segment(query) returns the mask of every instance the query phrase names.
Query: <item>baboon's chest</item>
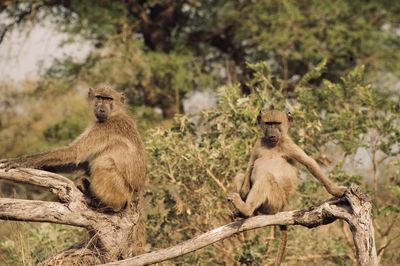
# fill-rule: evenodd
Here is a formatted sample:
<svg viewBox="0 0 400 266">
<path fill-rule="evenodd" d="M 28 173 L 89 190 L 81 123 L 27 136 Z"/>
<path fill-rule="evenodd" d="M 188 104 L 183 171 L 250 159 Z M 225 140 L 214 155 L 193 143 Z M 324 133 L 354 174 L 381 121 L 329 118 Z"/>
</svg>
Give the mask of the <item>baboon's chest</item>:
<svg viewBox="0 0 400 266">
<path fill-rule="evenodd" d="M 279 150 L 274 150 L 264 149 L 260 151 L 257 157 L 257 161 L 259 159 L 265 161 L 269 160 L 274 161 L 281 161 L 281 159 L 283 163 L 289 163 L 288 157 L 284 152 Z"/>
<path fill-rule="evenodd" d="M 286 154 L 282 152 L 276 151 L 271 152 L 269 151 L 260 153 L 258 158 L 254 161 L 254 174 L 258 175 L 262 175 L 267 172 L 272 174 L 275 178 L 280 179 L 285 179 L 289 178 L 290 179 L 297 178 L 297 170 L 292 159 L 288 158 Z"/>
</svg>

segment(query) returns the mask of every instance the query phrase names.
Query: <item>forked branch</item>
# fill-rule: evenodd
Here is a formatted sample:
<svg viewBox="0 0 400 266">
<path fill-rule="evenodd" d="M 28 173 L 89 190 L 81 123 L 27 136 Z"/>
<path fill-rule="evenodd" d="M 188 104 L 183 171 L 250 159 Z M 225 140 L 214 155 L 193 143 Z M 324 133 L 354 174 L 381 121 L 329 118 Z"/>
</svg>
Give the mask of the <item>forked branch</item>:
<svg viewBox="0 0 400 266">
<path fill-rule="evenodd" d="M 138 238 L 136 235 L 138 226 L 140 223 L 140 212 L 137 206 L 139 199 L 133 202 L 129 208 L 117 213 L 106 213 L 92 208 L 88 206 L 84 195 L 75 185 L 72 181 L 60 175 L 44 171 L 32 169 L 12 169 L 6 172 L 0 168 L 0 179 L 15 182 L 34 185 L 49 189 L 53 193 L 59 197 L 60 202 L 56 202 L 20 199 L 0 198 L 0 220 L 6 220 L 36 222 L 46 222 L 70 225 L 86 228 L 91 238 L 88 242 L 71 248 L 42 263 L 42 265 L 58 265 L 67 261 L 72 265 L 85 265 L 103 262 L 113 261 L 122 257 L 126 258 L 131 255 L 135 247 L 134 240 Z"/>
<path fill-rule="evenodd" d="M 371 217 L 371 208 L 365 197 L 357 186 L 353 185 L 347 190 L 345 198 L 329 200 L 315 207 L 305 210 L 291 211 L 278 213 L 274 215 L 262 215 L 253 217 L 221 226 L 194 238 L 172 247 L 155 251 L 124 260 L 105 264 L 108 265 L 147 265 L 167 260 L 192 252 L 238 233 L 267 226 L 276 225 L 300 225 L 311 228 L 331 223 L 338 219 L 344 219 L 351 227 L 353 234 L 353 238 L 356 246 L 358 265 L 377 265 L 377 261 Z"/>
</svg>

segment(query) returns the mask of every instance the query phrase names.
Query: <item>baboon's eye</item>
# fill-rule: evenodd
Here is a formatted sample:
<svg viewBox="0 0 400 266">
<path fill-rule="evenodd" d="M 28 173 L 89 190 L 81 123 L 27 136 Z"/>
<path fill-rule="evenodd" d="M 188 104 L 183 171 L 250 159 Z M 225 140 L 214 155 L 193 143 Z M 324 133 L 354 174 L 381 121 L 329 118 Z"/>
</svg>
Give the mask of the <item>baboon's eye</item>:
<svg viewBox="0 0 400 266">
<path fill-rule="evenodd" d="M 281 122 L 265 122 L 265 125 L 273 126 L 277 126 L 281 125 Z"/>
<path fill-rule="evenodd" d="M 97 98 L 95 99 L 110 101 L 114 100 L 112 99 L 114 98 L 105 96 L 98 95 L 94 96 Z"/>
</svg>

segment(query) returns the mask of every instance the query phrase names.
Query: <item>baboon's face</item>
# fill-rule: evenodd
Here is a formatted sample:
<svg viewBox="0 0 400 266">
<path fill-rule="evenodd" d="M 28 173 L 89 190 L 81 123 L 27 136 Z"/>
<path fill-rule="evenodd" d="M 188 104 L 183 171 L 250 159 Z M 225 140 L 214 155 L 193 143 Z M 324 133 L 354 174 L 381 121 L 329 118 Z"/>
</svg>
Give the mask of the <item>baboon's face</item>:
<svg viewBox="0 0 400 266">
<path fill-rule="evenodd" d="M 274 146 L 279 143 L 279 141 L 282 135 L 282 123 L 280 122 L 264 122 L 264 125 L 262 125 L 264 136 L 268 143 Z"/>
<path fill-rule="evenodd" d="M 276 146 L 282 138 L 283 134 L 287 134 L 289 123 L 292 119 L 290 113 L 289 115 L 283 112 L 275 111 L 269 111 L 267 112 L 260 112 L 257 118 L 257 122 L 261 129 L 265 139 L 270 146 Z"/>
<path fill-rule="evenodd" d="M 110 87 L 105 85 L 106 86 L 102 86 L 95 88 L 90 88 L 88 94 L 88 99 L 93 109 L 94 114 L 96 118 L 97 122 L 104 122 L 108 119 L 113 115 L 117 114 L 121 111 L 123 111 L 124 96 Z"/>
<path fill-rule="evenodd" d="M 114 103 L 113 105 L 114 100 L 113 98 L 109 96 L 95 95 L 95 97 L 93 101 L 94 107 L 93 111 L 98 122 L 102 122 L 106 121 L 112 112 L 113 111 Z"/>
</svg>

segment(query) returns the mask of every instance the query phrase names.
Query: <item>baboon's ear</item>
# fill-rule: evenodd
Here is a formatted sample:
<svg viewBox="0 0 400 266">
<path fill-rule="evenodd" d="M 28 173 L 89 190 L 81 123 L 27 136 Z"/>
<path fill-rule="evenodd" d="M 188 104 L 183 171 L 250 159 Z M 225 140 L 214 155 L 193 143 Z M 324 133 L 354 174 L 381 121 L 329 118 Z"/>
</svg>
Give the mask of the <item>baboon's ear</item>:
<svg viewBox="0 0 400 266">
<path fill-rule="evenodd" d="M 125 95 L 122 93 L 120 93 L 120 99 L 121 103 L 124 103 L 125 101 Z"/>
<path fill-rule="evenodd" d="M 294 120 L 293 116 L 291 112 L 288 112 L 287 114 L 288 120 L 290 123 L 294 121 Z"/>
<path fill-rule="evenodd" d="M 262 113 L 260 109 L 258 116 L 257 114 L 257 124 L 260 124 L 262 120 Z"/>
<path fill-rule="evenodd" d="M 93 99 L 94 97 L 94 92 L 93 88 L 89 88 L 88 95 L 88 99 Z"/>
</svg>

